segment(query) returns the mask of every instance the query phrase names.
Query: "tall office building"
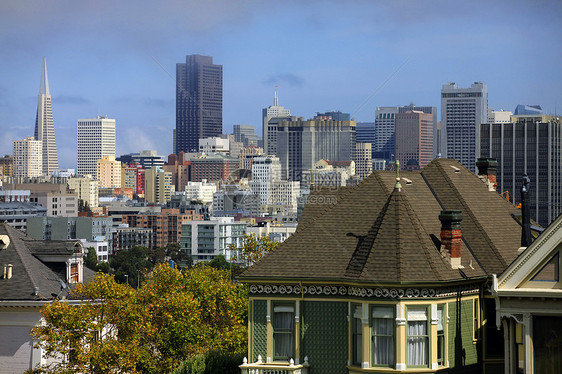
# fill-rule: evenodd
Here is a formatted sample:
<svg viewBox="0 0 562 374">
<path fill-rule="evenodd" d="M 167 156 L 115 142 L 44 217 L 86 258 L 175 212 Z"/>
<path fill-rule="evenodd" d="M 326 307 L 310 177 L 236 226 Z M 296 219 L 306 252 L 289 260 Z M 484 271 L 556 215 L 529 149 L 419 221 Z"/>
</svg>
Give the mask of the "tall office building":
<svg viewBox="0 0 562 374">
<path fill-rule="evenodd" d="M 398 112 L 398 107 L 377 107 L 375 113 L 375 141 L 373 145 L 373 158 L 389 160 L 393 159 L 395 144 L 395 116 Z"/>
<path fill-rule="evenodd" d="M 315 120 L 280 121 L 276 131 L 277 155 L 280 161 L 282 169 L 282 178 L 286 180 L 300 181 L 304 170 L 312 169 L 315 163 L 322 159 L 333 161 L 355 161 L 356 135 L 356 121 Z"/>
<path fill-rule="evenodd" d="M 522 115 L 512 117 L 512 123 L 481 124 L 480 129 L 480 157 L 496 158 L 498 162 L 497 169 L 497 183 L 499 192 L 509 191 L 510 200 L 514 203 L 520 202 L 520 191 L 523 179 L 523 174 L 527 174 L 531 182 L 529 197 L 531 208 L 531 217 L 544 227 L 550 224 L 562 211 L 562 126 L 558 117 L 545 115 Z"/>
<path fill-rule="evenodd" d="M 100 188 L 122 188 L 121 173 L 122 166 L 121 162 L 115 160 L 115 156 L 105 156 L 97 161 L 96 166 L 96 179 L 98 180 Z"/>
<path fill-rule="evenodd" d="M 444 149 L 441 150 L 443 157 L 454 158 L 470 170 L 476 171 L 476 159 L 479 152 L 480 141 L 479 130 L 481 124 L 487 123 L 488 107 L 488 91 L 486 85 L 480 82 L 475 82 L 468 88 L 460 88 L 454 83 L 450 83 L 442 86 L 441 95 L 441 125 L 443 140 L 441 144 Z"/>
<path fill-rule="evenodd" d="M 43 157 L 42 148 L 42 142 L 32 137 L 28 137 L 18 141 L 13 141 L 13 173 L 14 177 L 37 177 L 42 175 L 43 166 L 42 155 Z"/>
<path fill-rule="evenodd" d="M 115 158 L 116 144 L 116 120 L 101 116 L 95 118 L 91 119 L 79 119 L 77 122 L 77 173 L 80 175 L 92 175 L 95 179 L 96 175 L 96 162 L 106 156 L 110 156 Z"/>
<path fill-rule="evenodd" d="M 438 126 L 437 115 L 438 117 L 437 107 L 429 106 L 417 106 L 413 103 L 408 104 L 410 105 L 399 107 L 399 113 L 405 113 L 411 111 L 419 111 L 428 114 L 432 114 L 432 126 L 431 124 L 432 131 L 432 135 L 435 140 L 438 136 Z M 434 140 L 433 144 L 432 155 L 432 159 L 438 156 L 440 152 L 438 146 L 438 142 Z"/>
<path fill-rule="evenodd" d="M 422 168 L 428 164 L 433 158 L 433 124 L 434 120 L 432 114 L 420 112 L 422 111 L 411 110 L 404 113 L 398 113 L 395 117 L 395 125 L 396 129 L 395 134 L 395 158 L 400 161 L 402 168 Z"/>
<path fill-rule="evenodd" d="M 34 138 L 42 142 L 42 173 L 46 175 L 50 175 L 52 171 L 58 170 L 58 158 L 56 145 L 52 111 L 50 90 L 49 87 L 46 63 L 46 58 L 44 58 L 41 76 L 40 87 L 38 99 Z"/>
<path fill-rule="evenodd" d="M 359 178 L 363 179 L 372 173 L 372 148 L 371 143 L 356 143 L 355 166 L 355 173 Z"/>
<path fill-rule="evenodd" d="M 222 65 L 214 65 L 211 56 L 187 55 L 185 63 L 177 63 L 176 68 L 176 117 L 175 152 L 198 152 L 200 138 L 216 137 L 222 135 L 222 96 L 223 92 Z"/>
<path fill-rule="evenodd" d="M 290 110 L 278 105 L 278 92 L 276 87 L 274 98 L 274 105 L 269 107 L 262 110 L 263 126 L 263 132 L 264 154 L 268 155 L 269 154 L 273 155 L 276 154 L 275 143 L 276 145 L 276 135 L 277 121 L 272 121 L 275 122 L 270 124 L 271 120 L 275 118 L 284 118 L 291 117 Z"/>
<path fill-rule="evenodd" d="M 357 143 L 368 143 L 375 144 L 375 122 L 357 122 L 356 127 L 356 139 Z"/>
</svg>

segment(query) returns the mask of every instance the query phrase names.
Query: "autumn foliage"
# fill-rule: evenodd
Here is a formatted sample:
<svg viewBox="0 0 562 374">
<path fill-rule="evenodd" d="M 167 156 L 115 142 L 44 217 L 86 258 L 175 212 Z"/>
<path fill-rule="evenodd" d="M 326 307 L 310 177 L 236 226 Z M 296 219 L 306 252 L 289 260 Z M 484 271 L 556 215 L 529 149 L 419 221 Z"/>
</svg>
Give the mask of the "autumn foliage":
<svg viewBox="0 0 562 374">
<path fill-rule="evenodd" d="M 272 241 L 266 236 L 258 236 L 254 234 L 244 234 L 241 246 L 237 248 L 233 243 L 228 248 L 235 253 L 234 260 L 247 266 L 251 266 L 259 261 L 267 254 L 279 246 L 279 242 Z"/>
<path fill-rule="evenodd" d="M 185 358 L 210 351 L 245 352 L 247 345 L 247 291 L 245 287 L 231 283 L 228 273 L 203 265 L 181 272 L 166 265 L 158 265 L 139 289 L 134 289 L 128 285 L 116 283 L 112 275 L 98 273 L 93 281 L 85 285 L 79 284 L 72 292 L 70 299 L 76 302 L 54 301 L 43 308 L 44 325 L 34 329 L 34 334 L 39 340 L 47 355 L 59 360 L 41 371 L 51 373 L 163 373 L 172 372 Z"/>
</svg>

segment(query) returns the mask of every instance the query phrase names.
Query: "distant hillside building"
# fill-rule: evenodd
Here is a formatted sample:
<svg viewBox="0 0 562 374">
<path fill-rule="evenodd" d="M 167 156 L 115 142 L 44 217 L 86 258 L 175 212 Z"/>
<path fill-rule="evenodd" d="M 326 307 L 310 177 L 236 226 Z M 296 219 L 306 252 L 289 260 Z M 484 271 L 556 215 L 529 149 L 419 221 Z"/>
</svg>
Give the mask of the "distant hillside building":
<svg viewBox="0 0 562 374">
<path fill-rule="evenodd" d="M 4 157 L 0 157 L 0 177 L 3 176 L 13 176 L 13 157 L 9 155 L 5 155 Z"/>
</svg>

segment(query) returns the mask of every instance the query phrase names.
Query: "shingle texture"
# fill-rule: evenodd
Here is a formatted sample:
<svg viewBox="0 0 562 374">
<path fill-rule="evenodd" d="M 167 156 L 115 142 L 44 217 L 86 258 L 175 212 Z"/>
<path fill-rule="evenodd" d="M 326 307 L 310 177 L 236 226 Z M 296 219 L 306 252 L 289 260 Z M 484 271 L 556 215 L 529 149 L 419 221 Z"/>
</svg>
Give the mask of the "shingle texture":
<svg viewBox="0 0 562 374">
<path fill-rule="evenodd" d="M 75 241 L 65 242 L 32 241 L 21 231 L 12 228 L 5 224 L 0 224 L 0 235 L 7 235 L 10 240 L 9 246 L 5 249 L 0 250 L 0 263 L 2 274 L 4 265 L 12 264 L 12 277 L 8 279 L 0 279 L 0 300 L 6 301 L 11 300 L 22 300 L 35 301 L 52 299 L 61 295 L 61 277 L 44 263 L 35 256 L 34 252 L 68 253 L 68 247 L 73 247 Z"/>
<path fill-rule="evenodd" d="M 456 161 L 447 159 L 436 159 L 420 171 L 402 172 L 401 190 L 395 190 L 395 171 L 377 171 L 364 180 L 360 185 L 339 190 L 318 190 L 313 196 L 331 194 L 331 199 L 311 198 L 305 207 L 296 233 L 258 263 L 245 271 L 241 278 L 247 281 L 277 278 L 286 279 L 347 281 L 377 283 L 435 282 L 460 280 L 500 272 L 516 258 L 522 226 L 511 216 L 519 211 L 496 192 L 491 192 L 479 178 Z M 438 217 L 442 210 L 461 210 L 463 217 L 461 224 L 463 239 L 461 250 L 462 271 L 452 268 L 448 260 L 439 250 L 441 224 Z"/>
</svg>

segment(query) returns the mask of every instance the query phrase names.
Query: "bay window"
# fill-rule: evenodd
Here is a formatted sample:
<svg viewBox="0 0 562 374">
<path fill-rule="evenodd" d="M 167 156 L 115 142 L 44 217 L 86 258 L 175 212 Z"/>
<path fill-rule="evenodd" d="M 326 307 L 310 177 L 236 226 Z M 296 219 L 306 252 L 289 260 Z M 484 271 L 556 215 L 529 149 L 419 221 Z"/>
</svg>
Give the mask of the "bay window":
<svg viewBox="0 0 562 374">
<path fill-rule="evenodd" d="M 445 305 L 438 305 L 437 310 L 437 359 L 438 365 L 442 366 L 446 366 L 445 353 L 445 323 L 446 325 L 445 316 Z"/>
<path fill-rule="evenodd" d="M 295 331 L 294 327 L 295 315 L 295 310 L 293 305 L 274 305 L 273 322 L 273 338 L 274 360 L 289 360 L 290 358 L 294 358 L 295 352 L 294 346 L 295 342 Z"/>
<path fill-rule="evenodd" d="M 373 357 L 372 365 L 393 366 L 395 362 L 395 333 L 394 314 L 392 306 L 375 306 L 372 310 L 372 325 Z"/>
<path fill-rule="evenodd" d="M 407 366 L 428 367 L 429 357 L 429 346 L 428 323 L 428 311 L 427 307 L 409 307 L 407 310 Z"/>
</svg>

